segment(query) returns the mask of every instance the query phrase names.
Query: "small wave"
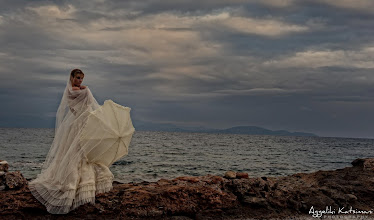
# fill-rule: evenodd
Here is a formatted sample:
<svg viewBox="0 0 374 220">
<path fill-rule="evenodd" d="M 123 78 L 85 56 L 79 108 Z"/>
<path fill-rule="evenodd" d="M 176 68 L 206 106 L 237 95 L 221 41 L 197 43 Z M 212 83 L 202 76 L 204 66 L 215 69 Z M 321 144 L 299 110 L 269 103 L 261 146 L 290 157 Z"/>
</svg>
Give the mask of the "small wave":
<svg viewBox="0 0 374 220">
<path fill-rule="evenodd" d="M 134 163 L 131 161 L 120 161 L 122 160 L 118 161 L 112 164 L 113 165 L 128 165 Z"/>
</svg>

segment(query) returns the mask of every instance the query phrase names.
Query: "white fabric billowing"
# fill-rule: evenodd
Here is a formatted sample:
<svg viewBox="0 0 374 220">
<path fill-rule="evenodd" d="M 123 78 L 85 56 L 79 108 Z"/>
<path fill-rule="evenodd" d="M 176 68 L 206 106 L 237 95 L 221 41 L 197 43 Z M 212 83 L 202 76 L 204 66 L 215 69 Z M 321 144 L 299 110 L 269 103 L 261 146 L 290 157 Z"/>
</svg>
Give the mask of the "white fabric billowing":
<svg viewBox="0 0 374 220">
<path fill-rule="evenodd" d="M 55 137 L 48 153 L 40 174 L 38 174 L 37 178 L 29 182 L 29 188 L 31 192 L 40 202 L 46 206 L 48 212 L 55 214 L 64 214 L 69 212 L 79 206 L 86 203 L 95 204 L 95 195 L 112 190 L 113 175 L 109 169 L 110 165 L 119 158 L 112 154 L 105 152 L 113 152 L 113 144 L 108 142 L 108 133 L 99 130 L 99 128 L 113 132 L 118 132 L 118 125 L 121 125 L 130 136 L 126 139 L 125 149 L 118 149 L 115 152 L 120 152 L 122 156 L 127 155 L 127 149 L 130 143 L 132 134 L 134 131 L 129 113 L 131 108 L 126 108 L 110 101 L 104 102 L 122 107 L 125 112 L 119 115 L 128 115 L 126 120 L 121 120 L 115 128 L 113 123 L 107 123 L 103 126 L 99 125 L 95 126 L 87 119 L 104 112 L 107 116 L 114 112 L 106 112 L 104 106 L 100 106 L 93 96 L 89 88 L 73 91 L 71 83 L 69 79 L 56 115 Z M 121 143 L 122 137 L 115 139 Z M 91 158 L 102 158 L 102 160 L 94 160 Z M 108 161 L 111 163 L 106 163 L 102 161 Z M 86 136 L 90 133 L 90 137 Z M 89 137 L 85 139 L 82 137 Z"/>
</svg>

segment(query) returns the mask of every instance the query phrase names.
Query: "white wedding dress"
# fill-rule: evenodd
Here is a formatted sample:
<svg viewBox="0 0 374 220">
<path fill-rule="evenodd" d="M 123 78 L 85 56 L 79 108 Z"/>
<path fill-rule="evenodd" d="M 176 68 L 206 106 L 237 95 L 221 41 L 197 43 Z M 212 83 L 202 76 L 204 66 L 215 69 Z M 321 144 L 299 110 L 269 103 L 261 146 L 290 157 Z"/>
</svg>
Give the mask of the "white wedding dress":
<svg viewBox="0 0 374 220">
<path fill-rule="evenodd" d="M 113 175 L 106 164 L 89 162 L 87 158 L 87 149 L 92 149 L 92 146 L 83 146 L 80 142 L 80 137 L 90 112 L 101 108 L 93 96 L 89 88 L 73 91 L 70 80 L 68 80 L 61 102 L 56 115 L 55 136 L 52 145 L 42 166 L 41 172 L 37 177 L 29 183 L 29 188 L 34 197 L 46 206 L 48 212 L 55 214 L 64 214 L 69 212 L 79 206 L 86 203 L 95 204 L 95 194 L 108 192 L 112 189 Z M 105 136 L 98 133 L 95 138 L 95 144 L 105 140 Z"/>
</svg>

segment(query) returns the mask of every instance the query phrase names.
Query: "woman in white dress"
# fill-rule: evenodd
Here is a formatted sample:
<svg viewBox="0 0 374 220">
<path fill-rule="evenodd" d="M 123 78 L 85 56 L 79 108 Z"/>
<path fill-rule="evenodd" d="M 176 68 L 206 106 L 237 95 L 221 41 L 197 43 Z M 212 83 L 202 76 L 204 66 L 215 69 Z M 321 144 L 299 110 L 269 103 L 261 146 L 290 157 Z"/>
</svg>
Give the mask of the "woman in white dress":
<svg viewBox="0 0 374 220">
<path fill-rule="evenodd" d="M 75 69 L 71 71 L 59 108 L 56 115 L 55 136 L 52 144 L 45 161 L 42 166 L 41 172 L 37 177 L 29 183 L 29 188 L 34 197 L 46 206 L 48 212 L 55 214 L 64 214 L 69 212 L 79 206 L 86 203 L 95 204 L 95 195 L 112 190 L 113 175 L 107 166 L 97 163 L 90 163 L 87 159 L 87 147 L 81 145 L 79 141 L 82 130 L 87 120 L 89 114 L 100 107 L 88 87 L 82 85 L 84 74 L 80 69 Z M 100 142 L 100 136 L 99 138 L 96 142 Z M 101 140 L 106 139 L 103 136 Z"/>
</svg>

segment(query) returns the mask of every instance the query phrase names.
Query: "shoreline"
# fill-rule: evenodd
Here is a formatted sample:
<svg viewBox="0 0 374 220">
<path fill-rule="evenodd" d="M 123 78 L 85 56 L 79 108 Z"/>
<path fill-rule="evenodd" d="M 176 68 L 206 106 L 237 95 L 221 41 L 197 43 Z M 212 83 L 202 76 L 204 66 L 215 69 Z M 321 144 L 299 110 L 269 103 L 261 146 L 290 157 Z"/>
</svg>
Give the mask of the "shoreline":
<svg viewBox="0 0 374 220">
<path fill-rule="evenodd" d="M 245 175 L 232 176 L 228 175 L 224 176 L 207 175 L 203 176 L 184 176 L 171 179 L 161 179 L 156 182 L 126 183 L 113 182 L 113 190 L 96 196 L 95 205 L 85 204 L 65 215 L 53 215 L 48 213 L 43 205 L 32 196 L 27 185 L 27 181 L 20 172 L 10 172 L 19 183 L 13 182 L 13 187 L 0 190 L 0 219 L 49 219 L 53 218 L 62 219 L 94 219 L 98 218 L 111 219 L 291 219 L 337 218 L 342 219 L 359 218 L 374 219 L 374 158 L 353 160 L 352 167 L 328 171 L 319 171 L 311 173 L 297 173 L 289 176 L 273 177 L 249 177 Z M 0 176 L 0 180 L 5 176 Z"/>
</svg>

